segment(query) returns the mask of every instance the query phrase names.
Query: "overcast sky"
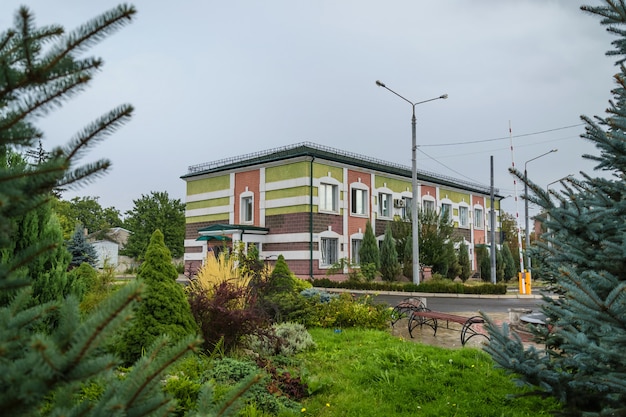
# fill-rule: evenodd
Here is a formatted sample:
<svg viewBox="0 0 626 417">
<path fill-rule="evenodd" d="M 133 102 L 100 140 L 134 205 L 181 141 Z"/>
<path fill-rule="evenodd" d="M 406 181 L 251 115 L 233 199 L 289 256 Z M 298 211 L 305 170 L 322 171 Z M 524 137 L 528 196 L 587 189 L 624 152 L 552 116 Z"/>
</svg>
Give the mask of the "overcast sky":
<svg viewBox="0 0 626 417">
<path fill-rule="evenodd" d="M 581 159 L 583 153 L 598 154 L 597 149 L 579 136 L 583 131 L 580 115 L 604 117 L 616 71 L 613 58 L 604 56 L 614 37 L 607 33 L 597 17 L 580 12 L 580 4 L 599 4 L 599 0 L 420 0 L 343 0 L 191 1 L 140 0 L 131 3 L 139 9 L 134 22 L 93 49 L 92 54 L 104 58 L 105 65 L 88 90 L 39 123 L 46 135 L 45 148 L 63 144 L 80 128 L 118 104 L 129 103 L 137 107 L 133 120 L 86 157 L 85 162 L 104 157 L 113 160 L 112 172 L 86 187 L 64 195 L 67 200 L 77 195 L 98 196 L 102 207 L 115 207 L 123 213 L 133 208 L 133 201 L 153 191 L 167 191 L 172 198 L 185 199 L 185 182 L 179 178 L 192 165 L 307 141 L 400 164 L 411 166 L 411 106 L 385 89 L 375 86 L 376 79 L 415 103 L 448 93 L 449 98 L 417 105 L 418 169 L 486 185 L 490 184 L 490 156 L 494 157 L 495 185 L 503 196 L 519 194 L 518 204 L 513 197 L 503 200 L 504 211 L 523 216 L 523 184 L 515 185 L 508 171 L 512 164 L 523 170 L 526 162 L 554 148 L 559 150 L 527 164 L 529 178 L 543 187 L 563 177 L 583 171 L 592 174 L 594 165 Z M 31 0 L 26 3 L 35 14 L 37 25 L 59 23 L 69 30 L 119 3 L 111 0 Z M 0 30 L 12 26 L 14 13 L 24 1 L 2 0 L 0 7 Z"/>
</svg>

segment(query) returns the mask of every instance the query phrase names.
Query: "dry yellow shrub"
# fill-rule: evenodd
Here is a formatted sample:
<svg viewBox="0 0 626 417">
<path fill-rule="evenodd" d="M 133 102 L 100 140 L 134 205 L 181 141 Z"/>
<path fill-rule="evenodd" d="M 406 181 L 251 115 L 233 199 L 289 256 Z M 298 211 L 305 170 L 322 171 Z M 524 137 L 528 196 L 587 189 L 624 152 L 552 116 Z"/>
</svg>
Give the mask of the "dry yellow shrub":
<svg viewBox="0 0 626 417">
<path fill-rule="evenodd" d="M 225 282 L 231 283 L 240 287 L 247 287 L 251 278 L 247 275 L 241 275 L 239 270 L 236 265 L 234 256 L 226 256 L 225 252 L 216 257 L 212 254 L 208 255 L 203 266 L 201 267 L 192 283 L 193 286 L 207 292 L 212 292 L 216 286 Z"/>
</svg>

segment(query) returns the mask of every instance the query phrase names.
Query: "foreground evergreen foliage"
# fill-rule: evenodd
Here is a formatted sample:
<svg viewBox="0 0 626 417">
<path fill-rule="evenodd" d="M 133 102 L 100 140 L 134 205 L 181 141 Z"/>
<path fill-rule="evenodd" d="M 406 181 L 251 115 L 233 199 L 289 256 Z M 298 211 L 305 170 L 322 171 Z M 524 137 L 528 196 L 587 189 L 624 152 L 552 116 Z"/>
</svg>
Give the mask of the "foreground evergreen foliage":
<svg viewBox="0 0 626 417">
<path fill-rule="evenodd" d="M 9 163 L 10 155 L 33 146 L 44 135 L 32 123 L 82 90 L 101 66 L 101 60 L 94 58 L 79 59 L 78 55 L 130 21 L 136 11 L 132 6 L 121 5 L 88 22 L 74 31 L 66 34 L 61 26 L 35 27 L 32 13 L 23 6 L 15 15 L 15 29 L 0 32 L 0 255 L 0 331 L 0 416 L 164 416 L 175 409 L 175 403 L 161 391 L 161 383 L 168 368 L 200 344 L 194 335 L 170 344 L 167 337 L 158 337 L 143 357 L 122 377 L 116 371 L 120 359 L 104 352 L 103 346 L 131 316 L 133 306 L 142 296 L 142 285 L 139 281 L 122 287 L 87 316 L 81 316 L 77 299 L 73 295 L 63 299 L 61 293 L 47 300 L 32 298 L 36 281 L 44 277 L 51 286 L 68 279 L 57 264 L 41 262 L 63 246 L 60 226 L 54 233 L 45 233 L 21 246 L 16 245 L 17 227 L 21 220 L 48 204 L 56 187 L 65 188 L 87 182 L 105 171 L 111 165 L 105 159 L 79 167 L 77 159 L 129 119 L 132 109 L 127 105 L 114 109 L 77 133 L 66 147 L 53 149 L 48 159 L 33 167 L 23 169 Z M 250 377 L 218 404 L 214 404 L 212 392 L 206 387 L 197 399 L 197 415 L 232 415 L 232 406 L 256 378 Z M 42 266 L 41 272 L 35 272 L 28 265 Z"/>
<path fill-rule="evenodd" d="M 626 69 L 623 64 L 626 56 L 626 6 L 623 1 L 605 0 L 603 6 L 582 9 L 601 18 L 608 31 L 618 36 L 609 55 L 618 57 L 619 71 L 615 78 L 617 85 L 613 91 L 614 101 L 610 102 L 607 118 L 582 118 L 586 126 L 585 138 L 593 142 L 601 153 L 597 156 L 583 156 L 597 162 L 596 169 L 612 174 L 613 178 L 595 178 L 581 172 L 582 180 L 575 179 L 563 184 L 565 190 L 559 194 L 547 194 L 542 188 L 530 183 L 533 193 L 531 200 L 546 211 L 544 241 L 537 243 L 543 259 L 541 272 L 561 297 L 555 300 L 547 299 L 544 310 L 549 319 L 549 326 L 535 329 L 536 335 L 547 344 L 546 351 L 524 348 L 517 338 L 510 339 L 506 328 L 501 331 L 490 325 L 491 340 L 488 350 L 499 365 L 520 376 L 523 382 L 536 388 L 539 395 L 553 396 L 564 404 L 564 414 L 571 416 L 626 416 L 626 288 L 626 111 Z M 515 170 L 515 175 L 523 181 L 523 175 Z"/>
</svg>

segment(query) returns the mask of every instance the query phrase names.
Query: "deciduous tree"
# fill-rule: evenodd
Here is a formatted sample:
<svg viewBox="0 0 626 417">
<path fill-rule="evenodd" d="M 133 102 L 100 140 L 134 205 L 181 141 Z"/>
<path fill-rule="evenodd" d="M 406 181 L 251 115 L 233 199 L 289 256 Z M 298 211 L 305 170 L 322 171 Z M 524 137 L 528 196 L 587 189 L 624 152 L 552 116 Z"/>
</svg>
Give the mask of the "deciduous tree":
<svg viewBox="0 0 626 417">
<path fill-rule="evenodd" d="M 162 232 L 165 244 L 174 258 L 180 258 L 184 253 L 185 217 L 185 205 L 178 199 L 171 199 L 167 192 L 152 192 L 148 195 L 142 195 L 141 198 L 133 201 L 134 205 L 133 209 L 126 212 L 125 228 L 132 232 L 122 254 L 139 259 L 143 258 L 152 234 L 158 229 Z"/>
<path fill-rule="evenodd" d="M 64 200 L 55 200 L 53 206 L 65 228 L 64 235 L 68 236 L 73 233 L 75 226 L 80 223 L 87 230 L 89 234 L 94 233 L 101 232 L 103 237 L 106 233 L 106 231 L 114 227 L 122 226 L 121 216 L 120 211 L 112 207 L 105 208 L 100 205 L 98 197 L 84 196 L 82 197 L 75 197 L 68 201 Z"/>
</svg>

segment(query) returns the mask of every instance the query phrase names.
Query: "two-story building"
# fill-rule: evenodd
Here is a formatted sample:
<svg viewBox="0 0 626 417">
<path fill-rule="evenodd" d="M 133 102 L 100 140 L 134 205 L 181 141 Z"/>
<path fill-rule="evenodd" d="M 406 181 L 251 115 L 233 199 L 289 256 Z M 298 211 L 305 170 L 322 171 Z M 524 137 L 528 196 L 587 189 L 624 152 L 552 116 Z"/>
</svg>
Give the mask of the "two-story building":
<svg viewBox="0 0 626 417">
<path fill-rule="evenodd" d="M 397 216 L 409 219 L 412 202 L 411 169 L 401 165 L 311 143 L 300 143 L 293 145 L 192 166 L 182 178 L 186 183 L 186 211 L 185 270 L 192 274 L 201 266 L 209 250 L 225 244 L 240 241 L 257 245 L 261 259 L 274 260 L 282 253 L 293 272 L 299 277 L 323 276 L 331 266 L 343 258 L 358 262 L 358 254 L 368 219 L 378 239 L 382 239 L 387 224 Z M 423 209 L 446 211 L 451 215 L 457 236 L 462 237 L 469 246 L 472 268 L 476 265 L 474 245 L 489 243 L 490 188 L 485 186 L 418 170 L 418 187 L 419 203 Z M 496 230 L 499 230 L 499 210 L 501 195 L 495 198 Z"/>
</svg>

